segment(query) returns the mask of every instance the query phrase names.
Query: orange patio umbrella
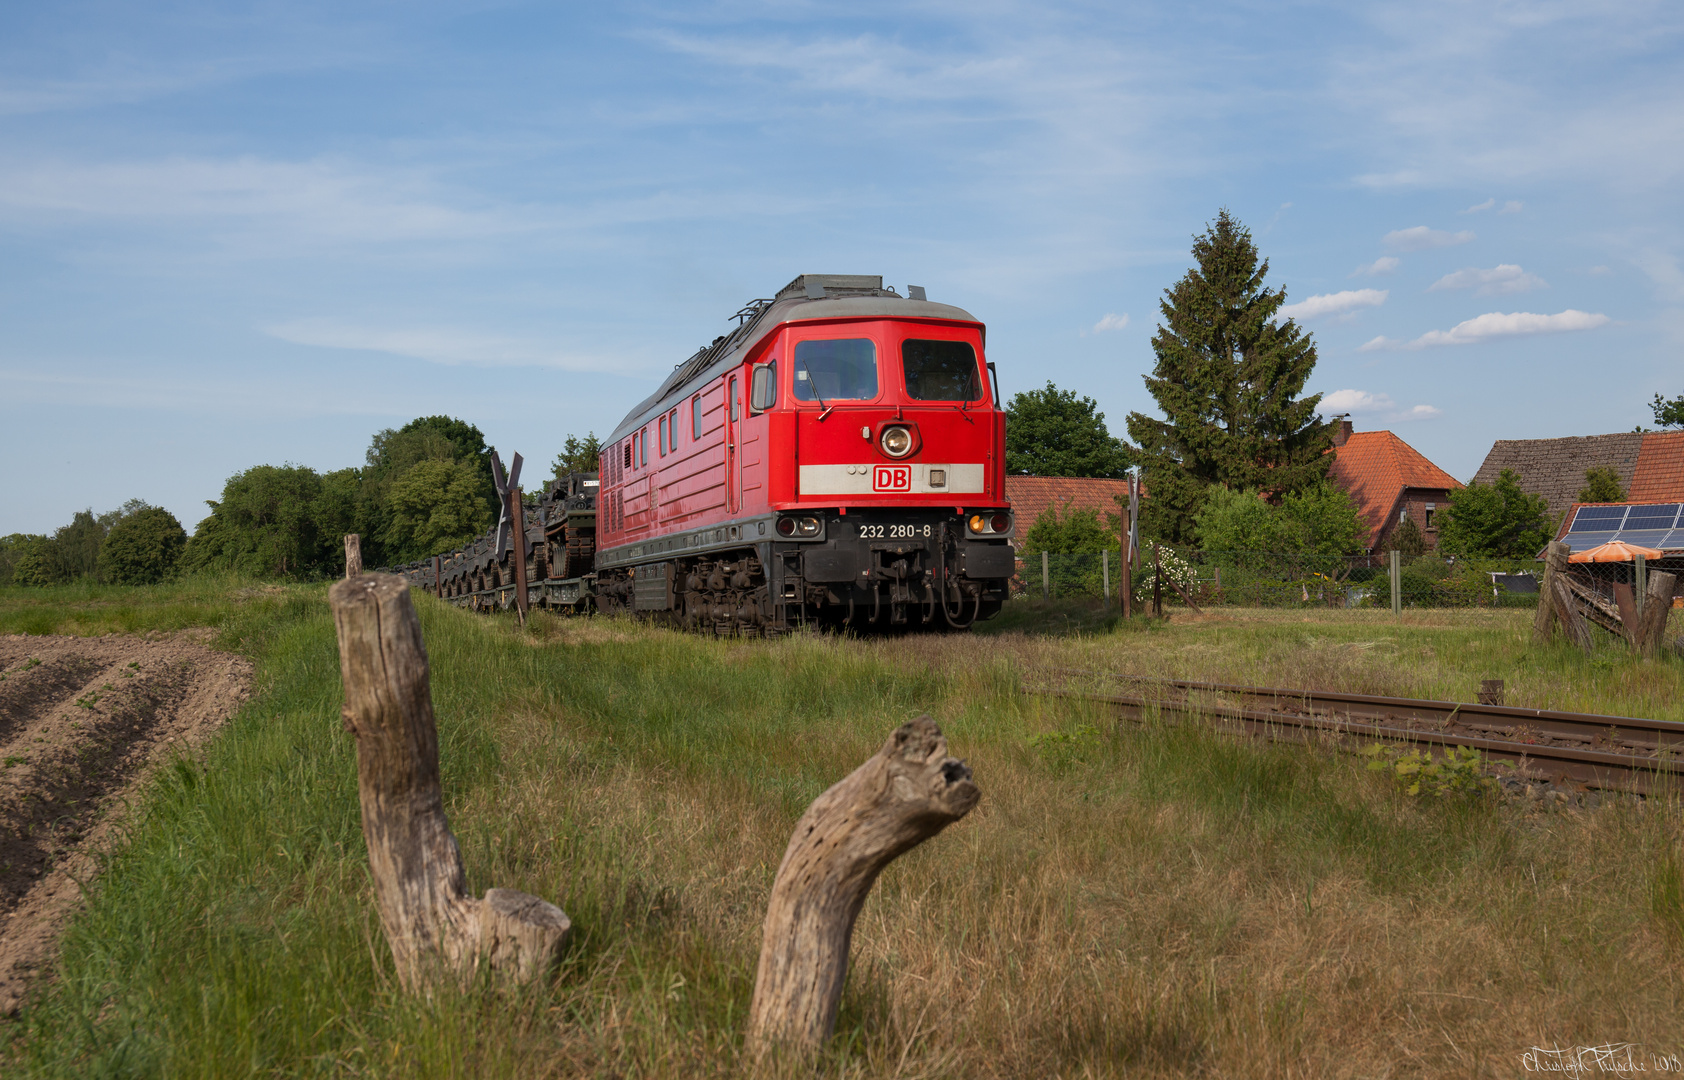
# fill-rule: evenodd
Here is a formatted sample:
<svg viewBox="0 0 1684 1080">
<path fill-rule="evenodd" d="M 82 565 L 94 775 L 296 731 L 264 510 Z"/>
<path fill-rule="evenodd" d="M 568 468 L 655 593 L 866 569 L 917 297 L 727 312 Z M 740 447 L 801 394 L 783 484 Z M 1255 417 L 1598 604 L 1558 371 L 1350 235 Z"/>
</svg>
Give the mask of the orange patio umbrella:
<svg viewBox="0 0 1684 1080">
<path fill-rule="evenodd" d="M 1662 557 L 1664 553 L 1660 550 L 1638 546 L 1614 540 L 1569 556 L 1569 563 L 1598 563 L 1634 561 L 1639 554 L 1646 559 L 1656 559 Z"/>
</svg>

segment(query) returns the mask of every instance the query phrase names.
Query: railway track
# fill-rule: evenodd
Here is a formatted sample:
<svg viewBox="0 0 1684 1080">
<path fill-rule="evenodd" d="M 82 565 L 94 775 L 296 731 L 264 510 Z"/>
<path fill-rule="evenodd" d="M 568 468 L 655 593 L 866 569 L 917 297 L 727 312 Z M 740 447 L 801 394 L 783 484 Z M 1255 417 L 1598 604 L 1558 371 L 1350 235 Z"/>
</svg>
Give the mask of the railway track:
<svg viewBox="0 0 1684 1080">
<path fill-rule="evenodd" d="M 1039 669 L 1049 683 L 1024 688 L 1026 693 L 1079 699 L 1111 705 L 1123 719 L 1144 720 L 1151 716 L 1212 722 L 1222 728 L 1273 739 L 1328 740 L 1338 743 L 1407 742 L 1438 752 L 1459 746 L 1476 749 L 1495 773 L 1564 787 L 1649 793 L 1684 771 L 1684 722 L 1477 704 L 1161 679 L 1066 669 Z"/>
</svg>

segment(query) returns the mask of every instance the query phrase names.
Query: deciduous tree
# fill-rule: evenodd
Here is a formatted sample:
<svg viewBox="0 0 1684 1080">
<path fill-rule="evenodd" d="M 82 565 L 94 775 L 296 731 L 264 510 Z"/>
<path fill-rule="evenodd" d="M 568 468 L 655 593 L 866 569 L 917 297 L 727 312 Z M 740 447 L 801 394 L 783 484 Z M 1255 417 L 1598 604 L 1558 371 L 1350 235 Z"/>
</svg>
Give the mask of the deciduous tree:
<svg viewBox="0 0 1684 1080">
<path fill-rule="evenodd" d="M 1670 400 L 1657 393 L 1654 397 L 1651 406 L 1655 422 L 1662 427 L 1684 427 L 1684 393 Z"/>
<path fill-rule="evenodd" d="M 1152 343 L 1157 365 L 1145 380 L 1165 419 L 1131 412 L 1127 425 L 1145 470 L 1149 497 L 1141 510 L 1145 529 L 1164 539 L 1182 543 L 1194 539 L 1196 518 L 1210 488 L 1262 491 L 1272 503 L 1323 480 L 1331 463 L 1332 425 L 1316 416 L 1320 395 L 1300 396 L 1316 362 L 1314 341 L 1291 319 L 1277 321 L 1286 290 L 1265 288 L 1268 260 L 1261 260 L 1250 233 L 1224 209 L 1192 246 L 1197 265 L 1166 292 L 1160 307 L 1163 318 Z"/>
<path fill-rule="evenodd" d="M 1451 492 L 1445 520 L 1440 530 L 1439 550 L 1445 554 L 1505 558 L 1533 559 L 1550 539 L 1553 531 L 1546 499 L 1542 496 L 1529 495 L 1520 488 L 1518 476 L 1511 470 L 1505 468 L 1493 484 L 1470 483 L 1467 487 Z"/>
<path fill-rule="evenodd" d="M 139 585 L 161 582 L 173 574 L 188 537 L 179 521 L 166 509 L 149 506 L 119 518 L 106 536 L 99 552 L 99 570 L 102 580 L 116 584 Z"/>
<path fill-rule="evenodd" d="M 487 529 L 493 520 L 488 504 L 479 492 L 478 477 L 472 462 L 429 460 L 416 463 L 393 483 L 389 490 L 390 524 L 383 539 L 389 561 L 396 564 L 451 550 L 468 542 Z"/>
<path fill-rule="evenodd" d="M 1620 485 L 1617 472 L 1612 467 L 1595 467 L 1587 470 L 1585 474 L 1586 484 L 1578 492 L 1577 501 L 1588 503 L 1611 503 L 1624 501 L 1626 496 Z"/>
<path fill-rule="evenodd" d="M 598 471 L 602 442 L 592 431 L 582 439 L 571 434 L 567 436 L 562 450 L 556 457 L 553 463 L 552 480 L 560 480 L 573 473 L 594 473 Z"/>
<path fill-rule="evenodd" d="M 1080 477 L 1120 477 L 1130 464 L 1124 444 L 1109 433 L 1094 400 L 1059 388 L 1049 381 L 1044 390 L 1018 392 L 1006 406 L 1006 470 L 1015 474 Z"/>
</svg>

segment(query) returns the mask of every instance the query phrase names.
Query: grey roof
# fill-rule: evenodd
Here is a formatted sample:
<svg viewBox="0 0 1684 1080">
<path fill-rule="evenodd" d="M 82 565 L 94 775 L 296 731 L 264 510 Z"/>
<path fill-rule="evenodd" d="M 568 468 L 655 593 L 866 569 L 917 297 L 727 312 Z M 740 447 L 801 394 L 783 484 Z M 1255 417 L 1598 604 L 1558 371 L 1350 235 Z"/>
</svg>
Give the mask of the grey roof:
<svg viewBox="0 0 1684 1080">
<path fill-rule="evenodd" d="M 1473 478 L 1477 483 L 1493 483 L 1505 467 L 1517 473 L 1522 491 L 1547 498 L 1549 513 L 1557 520 L 1577 501 L 1577 494 L 1584 485 L 1586 471 L 1592 468 L 1612 467 L 1618 476 L 1622 489 L 1629 492 L 1643 437 L 1642 433 L 1619 433 L 1607 435 L 1528 440 L 1498 440 Z"/>
<path fill-rule="evenodd" d="M 801 275 L 777 293 L 776 299 L 752 301 L 738 312 L 739 325 L 732 333 L 720 337 L 677 366 L 654 393 L 632 409 L 604 442 L 610 446 L 658 416 L 690 393 L 694 386 L 705 383 L 742 362 L 748 352 L 780 326 L 801 321 L 890 317 L 979 323 L 973 315 L 955 306 L 900 297 L 893 289 L 883 289 L 880 276 L 852 275 Z M 824 298 L 808 298 L 808 285 L 824 287 Z"/>
</svg>

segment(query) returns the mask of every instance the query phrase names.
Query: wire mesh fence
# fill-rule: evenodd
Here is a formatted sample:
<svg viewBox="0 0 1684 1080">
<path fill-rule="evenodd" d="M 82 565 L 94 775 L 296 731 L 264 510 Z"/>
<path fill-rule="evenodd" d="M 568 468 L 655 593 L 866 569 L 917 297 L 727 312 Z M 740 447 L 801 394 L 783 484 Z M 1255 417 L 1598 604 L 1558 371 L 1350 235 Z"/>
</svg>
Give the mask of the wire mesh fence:
<svg viewBox="0 0 1684 1080">
<path fill-rule="evenodd" d="M 1156 587 L 1166 605 L 1212 607 L 1459 609 L 1535 608 L 1544 564 L 1532 561 L 1450 558 L 1428 555 L 1400 559 L 1394 574 L 1390 553 L 1356 557 L 1272 552 L 1215 552 L 1146 546 L 1130 578 L 1135 602 L 1149 602 Z M 1026 598 L 1120 600 L 1123 587 L 1119 553 L 1113 551 L 1075 554 L 1033 553 L 1019 560 L 1013 595 Z"/>
</svg>

